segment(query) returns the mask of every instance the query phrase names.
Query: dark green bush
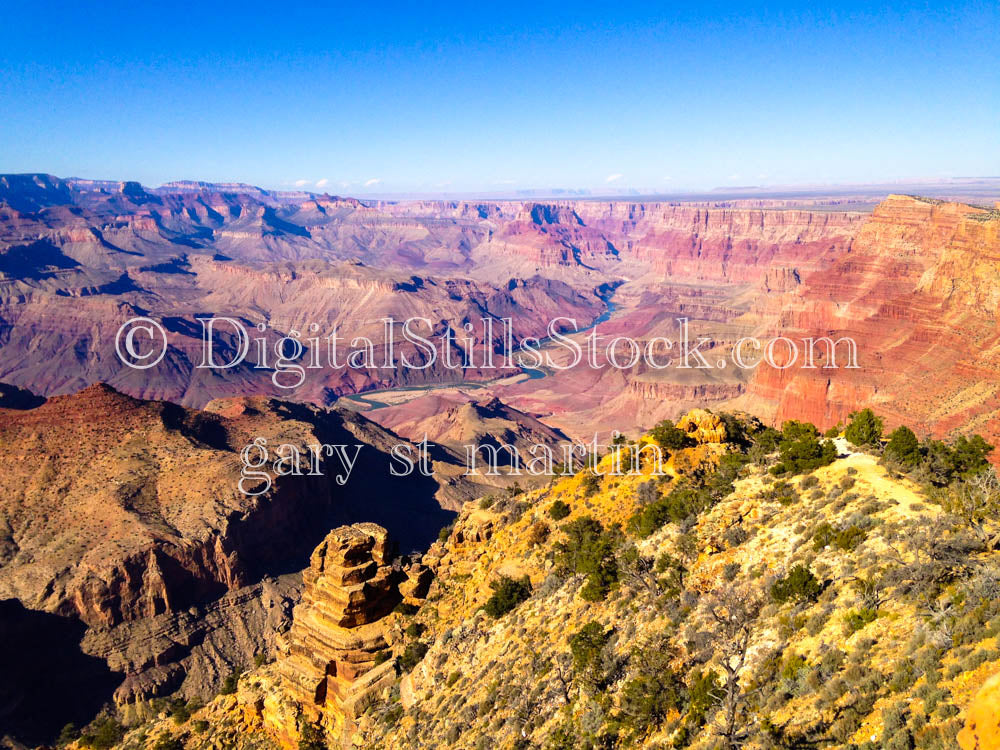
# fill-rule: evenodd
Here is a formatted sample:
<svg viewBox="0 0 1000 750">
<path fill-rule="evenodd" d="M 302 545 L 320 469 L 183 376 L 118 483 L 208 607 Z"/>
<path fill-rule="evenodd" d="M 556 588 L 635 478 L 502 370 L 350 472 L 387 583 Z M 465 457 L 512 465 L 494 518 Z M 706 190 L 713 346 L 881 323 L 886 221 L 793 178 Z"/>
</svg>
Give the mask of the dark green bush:
<svg viewBox="0 0 1000 750">
<path fill-rule="evenodd" d="M 428 645 L 422 642 L 416 641 L 408 644 L 405 648 L 403 653 L 399 658 L 398 662 L 402 671 L 407 672 L 411 671 L 420 661 L 426 654 L 429 649 Z"/>
<path fill-rule="evenodd" d="M 710 505 L 710 499 L 706 493 L 689 486 L 680 486 L 674 488 L 669 494 L 639 509 L 628 521 L 628 530 L 640 538 L 646 538 L 668 523 L 681 521 L 702 511 Z"/>
<path fill-rule="evenodd" d="M 236 669 L 226 677 L 220 690 L 220 694 L 225 695 L 229 695 L 234 694 L 237 690 L 239 678 L 242 676 L 242 669 Z"/>
<path fill-rule="evenodd" d="M 845 431 L 845 437 L 850 443 L 860 447 L 873 447 L 879 445 L 883 434 L 883 420 L 875 415 L 869 407 L 850 415 L 851 421 Z"/>
<path fill-rule="evenodd" d="M 625 683 L 621 693 L 621 704 L 622 712 L 629 717 L 631 726 L 641 731 L 658 725 L 671 710 L 680 710 L 683 704 L 685 695 L 685 687 L 671 670 L 663 670 L 655 674 L 641 674 Z"/>
<path fill-rule="evenodd" d="M 650 435 L 655 442 L 659 444 L 662 448 L 670 450 L 678 450 L 694 444 L 694 441 L 683 431 L 678 428 L 669 420 L 663 420 L 651 431 Z"/>
<path fill-rule="evenodd" d="M 570 514 L 570 506 L 561 500 L 556 500 L 549 506 L 548 515 L 553 519 L 557 521 L 564 519 Z"/>
<path fill-rule="evenodd" d="M 587 576 L 587 582 L 581 590 L 581 596 L 590 601 L 596 601 L 605 597 L 610 589 L 618 580 L 619 571 L 615 555 L 618 539 L 616 535 L 604 529 L 602 525 L 590 516 L 584 516 L 568 523 L 561 528 L 566 534 L 566 542 L 557 542 L 554 546 L 557 569 L 564 574 L 582 574 Z"/>
<path fill-rule="evenodd" d="M 717 675 L 711 669 L 704 672 L 698 671 L 693 672 L 689 685 L 689 707 L 687 719 L 689 724 L 695 727 L 699 727 L 705 723 L 708 710 L 719 702 L 722 692 Z"/>
<path fill-rule="evenodd" d="M 771 469 L 771 473 L 777 475 L 788 473 L 796 474 L 808 472 L 831 463 L 836 457 L 836 449 L 832 442 L 827 440 L 820 440 L 818 431 L 814 425 L 791 420 L 784 422 L 782 430 L 782 438 L 779 444 L 780 461 Z"/>
<path fill-rule="evenodd" d="M 184 743 L 178 738 L 173 737 L 167 733 L 163 733 L 158 738 L 152 747 L 152 750 L 184 750 Z"/>
<path fill-rule="evenodd" d="M 298 744 L 298 750 L 325 750 L 328 746 L 325 740 L 324 731 L 319 727 L 313 724 L 304 724 L 301 729 Z"/>
<path fill-rule="evenodd" d="M 776 501 L 785 506 L 791 505 L 795 503 L 799 500 L 799 496 L 793 485 L 785 481 L 778 481 L 763 491 L 762 496 L 765 500 Z"/>
<path fill-rule="evenodd" d="M 516 580 L 506 576 L 501 576 L 498 580 L 491 582 L 493 593 L 486 603 L 483 608 L 486 614 L 494 618 L 498 618 L 511 611 L 524 601 L 530 598 L 532 591 L 530 579 L 526 576 Z"/>
<path fill-rule="evenodd" d="M 573 659 L 573 666 L 577 674 L 583 677 L 589 676 L 593 677 L 600 665 L 601 655 L 611 636 L 611 631 L 605 631 L 604 626 L 594 620 L 585 625 L 577 632 L 568 637 L 568 641 Z"/>
<path fill-rule="evenodd" d="M 886 457 L 908 468 L 912 468 L 919 464 L 922 458 L 919 441 L 913 431 L 905 426 L 900 426 L 889 435 L 889 440 L 885 450 Z"/>
<path fill-rule="evenodd" d="M 94 721 L 80 736 L 80 744 L 95 750 L 109 750 L 121 740 L 124 734 L 124 729 L 118 721 L 111 717 L 104 717 Z"/>
<path fill-rule="evenodd" d="M 873 609 L 863 607 L 858 610 L 853 610 L 847 613 L 844 617 L 844 622 L 849 634 L 853 634 L 872 622 L 878 617 L 877 611 Z"/>
<path fill-rule="evenodd" d="M 822 586 L 809 569 L 801 565 L 795 565 L 787 575 L 774 583 L 770 590 L 771 597 L 778 603 L 782 603 L 792 600 L 814 601 L 822 591 Z"/>
<path fill-rule="evenodd" d="M 585 497 L 589 497 L 597 493 L 600 488 L 600 477 L 592 471 L 585 471 L 581 479 L 581 488 Z"/>
<path fill-rule="evenodd" d="M 72 723 L 67 723 L 61 730 L 57 740 L 57 745 L 61 747 L 66 745 L 74 741 L 79 738 L 81 734 L 79 729 Z"/>
<path fill-rule="evenodd" d="M 867 532 L 856 526 L 852 525 L 842 530 L 837 530 L 829 522 L 822 522 L 813 534 L 814 550 L 819 551 L 830 545 L 845 551 L 853 550 L 866 538 Z"/>
</svg>

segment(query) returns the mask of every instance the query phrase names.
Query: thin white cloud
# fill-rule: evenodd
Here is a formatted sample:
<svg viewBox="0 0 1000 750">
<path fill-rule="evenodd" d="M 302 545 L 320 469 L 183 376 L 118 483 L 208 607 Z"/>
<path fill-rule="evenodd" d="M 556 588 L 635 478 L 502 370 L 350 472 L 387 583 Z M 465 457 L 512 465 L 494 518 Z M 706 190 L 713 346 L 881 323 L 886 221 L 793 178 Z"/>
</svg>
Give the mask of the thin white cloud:
<svg viewBox="0 0 1000 750">
<path fill-rule="evenodd" d="M 295 187 L 302 187 L 308 184 L 308 180 L 303 179 L 299 179 L 294 182 Z"/>
<path fill-rule="evenodd" d="M 325 187 L 329 182 L 328 178 L 324 178 L 319 180 L 315 183 L 316 187 L 321 188 Z"/>
<path fill-rule="evenodd" d="M 381 179 L 376 178 L 372 178 L 364 182 L 364 186 L 367 187 L 373 186 L 377 184 L 381 183 Z"/>
<path fill-rule="evenodd" d="M 610 183 L 618 181 L 622 179 L 624 175 L 619 173 L 615 173 L 608 176 L 605 180 L 606 183 Z"/>
<path fill-rule="evenodd" d="M 730 175 L 727 178 L 728 181 L 737 181 L 742 179 L 742 175 L 738 173 Z"/>
</svg>

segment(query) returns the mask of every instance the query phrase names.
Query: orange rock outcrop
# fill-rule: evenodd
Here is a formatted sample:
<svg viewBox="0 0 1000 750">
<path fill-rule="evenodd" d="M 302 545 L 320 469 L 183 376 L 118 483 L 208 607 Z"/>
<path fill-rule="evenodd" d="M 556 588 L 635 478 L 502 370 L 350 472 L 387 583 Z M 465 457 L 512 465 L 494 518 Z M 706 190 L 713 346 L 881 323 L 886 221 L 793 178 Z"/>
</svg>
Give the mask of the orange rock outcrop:
<svg viewBox="0 0 1000 750">
<path fill-rule="evenodd" d="M 340 734 L 378 689 L 391 683 L 395 677 L 394 661 L 378 658 L 389 646 L 384 618 L 401 599 L 398 576 L 389 563 L 390 548 L 386 530 L 376 524 L 362 523 L 333 529 L 316 549 L 304 574 L 304 594 L 293 615 L 293 625 L 279 649 L 284 653 L 278 662 L 278 669 L 288 695 L 301 706 L 305 715 L 311 719 L 326 713 L 325 719 L 334 718 Z"/>
<path fill-rule="evenodd" d="M 958 733 L 958 741 L 962 750 L 1000 750 L 1000 675 L 995 675 L 986 682 L 978 692 L 967 711 L 965 727 Z"/>
</svg>

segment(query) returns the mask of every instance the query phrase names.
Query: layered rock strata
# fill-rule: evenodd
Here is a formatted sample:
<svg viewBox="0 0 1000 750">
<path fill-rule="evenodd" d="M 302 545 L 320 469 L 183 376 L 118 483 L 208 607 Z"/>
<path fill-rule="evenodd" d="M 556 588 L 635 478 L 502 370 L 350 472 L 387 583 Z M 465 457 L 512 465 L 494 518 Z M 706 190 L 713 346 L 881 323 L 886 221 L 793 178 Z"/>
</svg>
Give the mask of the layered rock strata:
<svg viewBox="0 0 1000 750">
<path fill-rule="evenodd" d="M 309 568 L 304 572 L 304 597 L 293 613 L 293 625 L 279 648 L 285 653 L 278 661 L 278 670 L 289 697 L 300 704 L 306 717 L 318 718 L 321 713 L 342 717 L 346 726 L 367 705 L 366 700 L 395 679 L 394 661 L 381 655 L 389 647 L 385 617 L 401 599 L 398 583 L 402 575 L 389 564 L 390 547 L 386 529 L 374 524 L 363 523 L 334 529 L 312 554 Z"/>
</svg>

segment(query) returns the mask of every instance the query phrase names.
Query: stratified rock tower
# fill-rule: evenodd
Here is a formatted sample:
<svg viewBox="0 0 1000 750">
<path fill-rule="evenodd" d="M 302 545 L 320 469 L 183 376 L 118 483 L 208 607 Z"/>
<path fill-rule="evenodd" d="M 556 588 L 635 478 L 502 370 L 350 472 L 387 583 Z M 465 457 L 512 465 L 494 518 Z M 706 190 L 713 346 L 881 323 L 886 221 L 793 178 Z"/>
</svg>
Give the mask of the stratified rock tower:
<svg viewBox="0 0 1000 750">
<path fill-rule="evenodd" d="M 388 647 L 383 619 L 401 599 L 394 570 L 389 563 L 389 543 L 386 530 L 372 522 L 334 528 L 312 554 L 309 568 L 304 573 L 304 595 L 293 614 L 293 625 L 279 645 L 285 656 L 278 659 L 278 670 L 289 695 L 301 705 L 306 716 L 313 718 L 322 714 L 343 716 L 346 723 L 340 730 L 349 729 L 355 716 L 367 706 L 367 700 L 395 680 L 394 659 L 378 663 L 377 655 Z"/>
</svg>

